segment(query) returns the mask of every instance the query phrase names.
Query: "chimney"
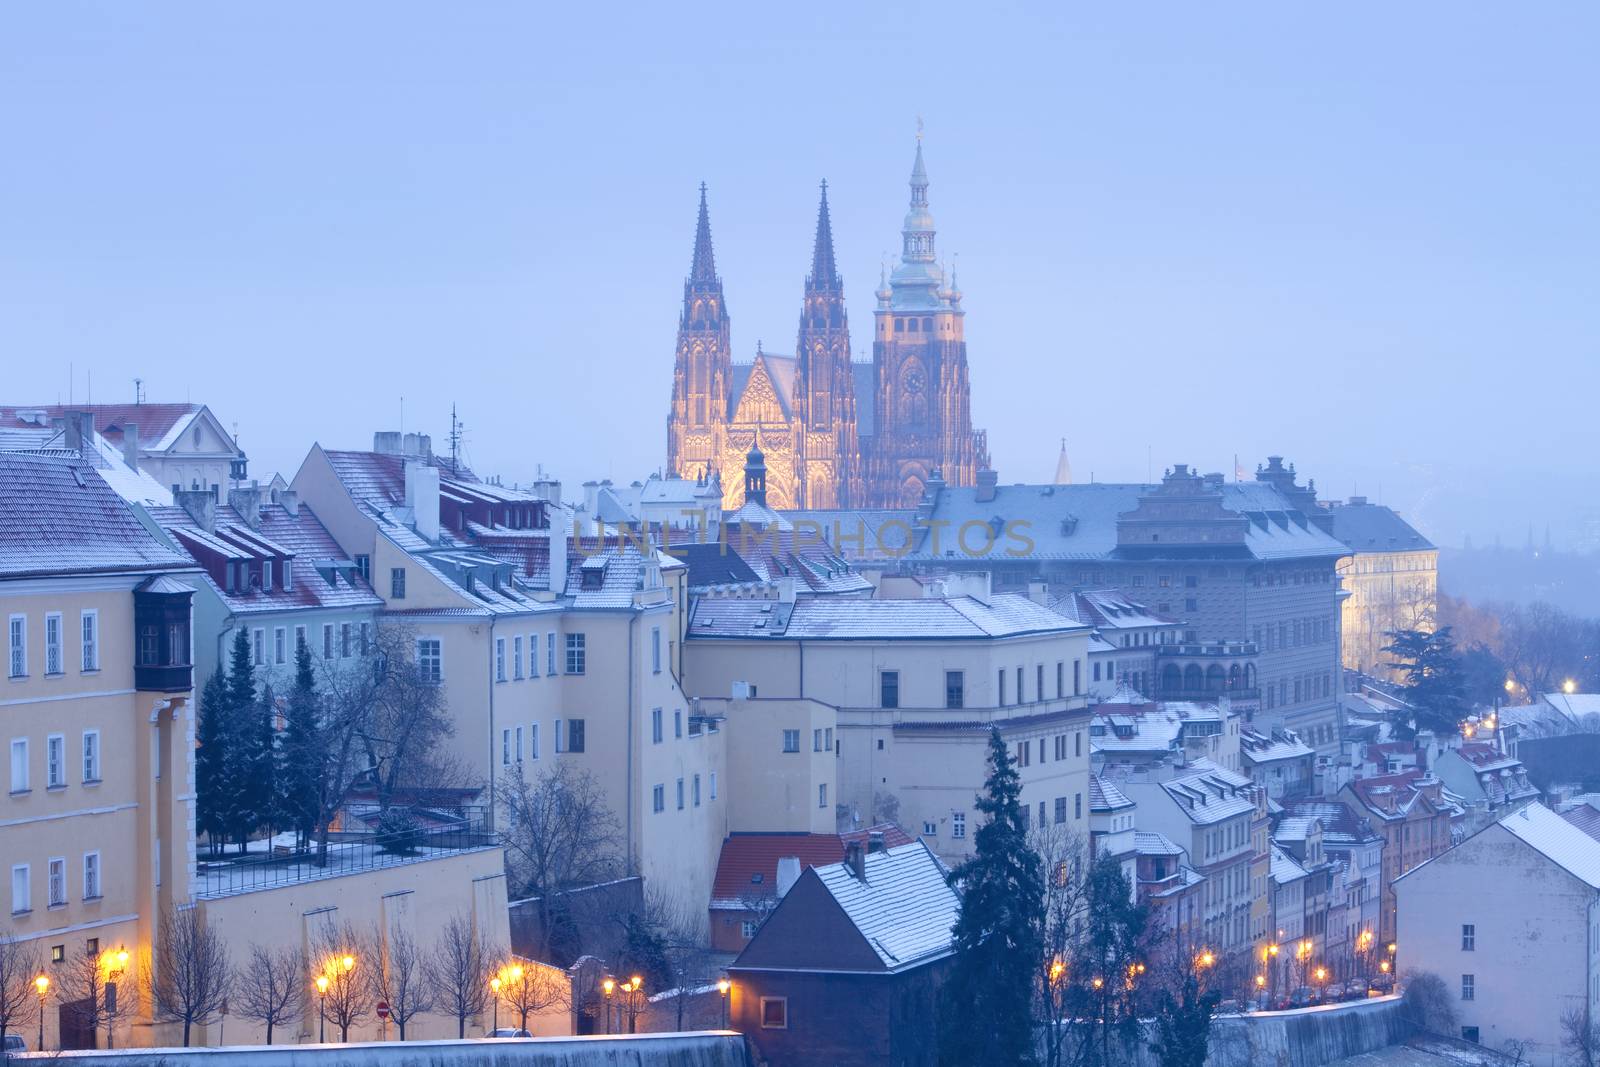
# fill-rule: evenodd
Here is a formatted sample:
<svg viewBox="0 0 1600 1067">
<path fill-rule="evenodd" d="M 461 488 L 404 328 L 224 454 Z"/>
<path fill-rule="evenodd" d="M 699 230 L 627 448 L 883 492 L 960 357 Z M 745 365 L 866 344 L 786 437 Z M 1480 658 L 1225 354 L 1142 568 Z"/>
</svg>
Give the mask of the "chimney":
<svg viewBox="0 0 1600 1067">
<path fill-rule="evenodd" d="M 82 455 L 92 448 L 93 436 L 93 417 L 91 413 L 80 411 L 67 411 L 64 418 L 64 445 L 68 450 Z"/>
<path fill-rule="evenodd" d="M 440 532 L 440 480 L 437 468 L 413 460 L 407 462 L 405 474 L 405 506 L 411 510 L 413 526 L 418 534 L 431 542 L 438 539 Z"/>
<path fill-rule="evenodd" d="M 561 502 L 562 483 L 557 479 L 546 477 L 542 475 L 533 481 L 531 488 L 535 495 L 555 505 L 559 506 Z"/>
<path fill-rule="evenodd" d="M 800 861 L 798 857 L 790 856 L 779 857 L 777 864 L 776 892 L 779 899 L 783 898 L 799 878 L 801 871 Z"/>
<path fill-rule="evenodd" d="M 260 509 L 262 502 L 262 492 L 258 484 L 253 483 L 247 487 L 236 488 L 228 490 L 228 503 L 240 516 L 251 529 L 258 530 L 260 526 Z"/>
<path fill-rule="evenodd" d="M 559 517 L 562 513 L 553 514 L 550 522 L 548 542 L 549 547 L 548 556 L 549 590 L 558 595 L 564 593 L 568 569 L 568 530 L 560 524 Z"/>
<path fill-rule="evenodd" d="M 276 502 L 282 506 L 291 518 L 297 518 L 299 513 L 299 507 L 298 492 L 291 489 L 285 489 L 276 493 Z"/>
<path fill-rule="evenodd" d="M 180 490 L 174 493 L 175 503 L 184 509 L 196 526 L 208 533 L 215 532 L 216 495 L 209 490 Z"/>
<path fill-rule="evenodd" d="M 845 863 L 853 876 L 859 881 L 863 883 L 867 882 L 865 859 L 865 849 L 860 841 L 851 841 L 846 844 Z"/>
<path fill-rule="evenodd" d="M 584 504 L 584 509 L 591 517 L 596 513 L 598 503 L 599 483 L 591 480 L 583 482 Z"/>
<path fill-rule="evenodd" d="M 870 829 L 868 835 L 868 843 L 867 850 L 868 854 L 884 852 L 886 848 L 884 831 L 880 829 Z"/>
<path fill-rule="evenodd" d="M 1029 579 L 1027 593 L 1028 598 L 1035 603 L 1044 606 L 1048 604 L 1048 587 L 1046 581 L 1039 579 Z"/>
<path fill-rule="evenodd" d="M 792 575 L 783 575 L 777 580 L 778 594 L 779 603 L 793 604 L 796 596 L 796 578 Z"/>
<path fill-rule="evenodd" d="M 974 498 L 976 502 L 987 502 L 995 500 L 998 475 L 995 470 L 986 468 L 978 471 L 976 478 L 976 490 Z"/>
<path fill-rule="evenodd" d="M 373 446 L 373 451 L 380 454 L 389 455 L 401 455 L 401 433 L 397 431 L 380 431 L 374 433 Z"/>
<path fill-rule="evenodd" d="M 135 470 L 139 469 L 139 454 L 140 446 L 139 429 L 136 424 L 124 424 L 122 448 L 124 460 L 128 467 Z"/>
</svg>

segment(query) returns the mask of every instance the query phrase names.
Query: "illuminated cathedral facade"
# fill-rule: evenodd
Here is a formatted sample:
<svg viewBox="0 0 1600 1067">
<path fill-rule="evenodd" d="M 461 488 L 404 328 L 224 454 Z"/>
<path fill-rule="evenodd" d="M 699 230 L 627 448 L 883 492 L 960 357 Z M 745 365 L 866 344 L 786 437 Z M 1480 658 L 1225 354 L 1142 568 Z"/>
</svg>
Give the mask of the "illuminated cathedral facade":
<svg viewBox="0 0 1600 1067">
<path fill-rule="evenodd" d="M 721 278 L 716 274 L 705 188 L 702 184 L 693 255 L 678 332 L 668 436 L 669 470 L 688 479 L 721 474 L 725 508 L 737 508 L 742 502 L 740 473 L 748 453 L 758 445 L 766 460 L 766 503 L 775 510 L 914 506 L 935 471 L 950 485 L 974 485 L 978 469 L 988 467 L 985 434 L 971 428 L 968 371 L 960 291 L 936 261 L 934 223 L 928 207 L 928 180 L 918 139 L 900 263 L 878 285 L 871 362 L 852 358 L 843 283 L 835 258 L 825 182 L 819 206 L 811 269 L 805 281 L 796 348 L 793 356 L 756 351 L 751 361 L 734 361 Z"/>
</svg>

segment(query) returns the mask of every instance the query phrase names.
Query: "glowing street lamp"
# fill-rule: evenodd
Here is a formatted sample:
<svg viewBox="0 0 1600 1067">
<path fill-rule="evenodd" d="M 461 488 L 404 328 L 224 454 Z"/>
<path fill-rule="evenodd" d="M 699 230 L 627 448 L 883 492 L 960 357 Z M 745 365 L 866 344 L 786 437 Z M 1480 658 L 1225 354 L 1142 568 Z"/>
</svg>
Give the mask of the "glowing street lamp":
<svg viewBox="0 0 1600 1067">
<path fill-rule="evenodd" d="M 605 998 L 605 1032 L 609 1035 L 611 1031 L 612 1013 L 612 997 L 615 991 L 617 984 L 614 979 L 608 976 L 601 982 Z"/>
<path fill-rule="evenodd" d="M 355 967 L 356 961 L 354 957 L 350 955 L 344 955 L 340 961 L 344 971 L 348 973 Z"/>
<path fill-rule="evenodd" d="M 498 975 L 490 979 L 490 985 L 493 995 L 494 1000 L 493 1017 L 493 1030 L 498 1030 L 498 1011 L 500 1000 L 500 992 L 502 985 L 502 980 Z"/>
<path fill-rule="evenodd" d="M 721 999 L 722 1013 L 722 1026 L 724 1030 L 728 1029 L 729 1019 L 728 1015 L 729 1007 L 729 995 L 732 983 L 725 977 L 718 980 L 716 984 Z"/>
<path fill-rule="evenodd" d="M 319 1043 L 325 1043 L 326 997 L 330 984 L 330 978 L 325 974 L 316 976 L 315 983 L 319 996 Z"/>
<path fill-rule="evenodd" d="M 34 979 L 34 985 L 39 1001 L 38 1042 L 38 1051 L 44 1051 L 44 1036 L 45 1002 L 47 998 L 50 984 L 50 978 L 42 973 Z"/>
<path fill-rule="evenodd" d="M 1565 694 L 1573 694 L 1576 690 L 1576 684 L 1574 680 L 1569 678 L 1563 682 L 1562 689 Z"/>
</svg>

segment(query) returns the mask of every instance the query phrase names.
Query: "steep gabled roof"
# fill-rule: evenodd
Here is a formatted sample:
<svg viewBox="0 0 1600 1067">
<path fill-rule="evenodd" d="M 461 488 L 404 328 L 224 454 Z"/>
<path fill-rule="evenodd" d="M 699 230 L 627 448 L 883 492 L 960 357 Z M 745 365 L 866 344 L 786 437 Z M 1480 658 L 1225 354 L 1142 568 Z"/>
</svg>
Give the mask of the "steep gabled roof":
<svg viewBox="0 0 1600 1067">
<path fill-rule="evenodd" d="M 847 842 L 858 841 L 865 846 L 873 830 L 882 831 L 887 848 L 910 843 L 913 839 L 895 824 L 883 824 L 847 834 L 767 833 L 734 833 L 725 839 L 720 851 L 712 892 L 712 906 L 739 907 L 750 897 L 777 896 L 777 864 L 783 857 L 796 857 L 803 868 L 839 863 L 844 859 Z"/>
</svg>

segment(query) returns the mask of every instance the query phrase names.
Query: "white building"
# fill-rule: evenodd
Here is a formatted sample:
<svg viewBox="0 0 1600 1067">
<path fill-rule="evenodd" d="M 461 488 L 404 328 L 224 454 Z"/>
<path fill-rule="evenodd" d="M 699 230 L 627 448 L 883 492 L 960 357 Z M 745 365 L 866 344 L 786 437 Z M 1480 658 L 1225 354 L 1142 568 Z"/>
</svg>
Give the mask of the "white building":
<svg viewBox="0 0 1600 1067">
<path fill-rule="evenodd" d="M 1540 804 L 1530 804 L 1395 880 L 1399 953 L 1404 969 L 1440 974 L 1455 996 L 1462 1036 L 1499 1050 L 1507 1040 L 1527 1041 L 1530 1065 L 1560 1064 L 1561 1016 L 1572 1010 L 1600 1010 L 1600 843 Z"/>
</svg>

